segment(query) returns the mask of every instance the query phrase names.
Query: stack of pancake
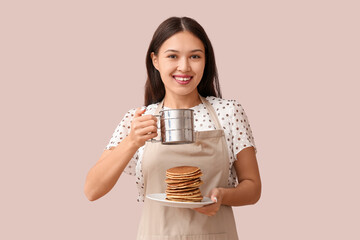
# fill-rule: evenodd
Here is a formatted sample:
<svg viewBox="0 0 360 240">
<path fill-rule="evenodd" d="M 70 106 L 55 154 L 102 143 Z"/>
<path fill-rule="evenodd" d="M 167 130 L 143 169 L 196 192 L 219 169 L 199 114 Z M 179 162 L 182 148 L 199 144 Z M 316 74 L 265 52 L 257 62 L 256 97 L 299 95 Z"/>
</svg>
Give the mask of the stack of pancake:
<svg viewBox="0 0 360 240">
<path fill-rule="evenodd" d="M 177 167 L 171 168 L 166 171 L 166 178 L 165 182 L 167 183 L 166 195 L 166 199 L 171 201 L 186 202 L 200 202 L 203 198 L 200 191 L 199 186 L 204 182 L 199 178 L 203 175 L 201 171 L 198 167 L 188 166 L 181 166 Z"/>
</svg>

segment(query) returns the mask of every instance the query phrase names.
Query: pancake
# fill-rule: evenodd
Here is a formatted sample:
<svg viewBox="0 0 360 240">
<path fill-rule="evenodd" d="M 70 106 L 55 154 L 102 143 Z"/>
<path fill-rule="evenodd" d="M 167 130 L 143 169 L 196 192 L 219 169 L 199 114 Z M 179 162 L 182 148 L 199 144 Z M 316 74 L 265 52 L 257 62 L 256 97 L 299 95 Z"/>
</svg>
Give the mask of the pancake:
<svg viewBox="0 0 360 240">
<path fill-rule="evenodd" d="M 166 176 L 177 177 L 185 177 L 194 176 L 202 173 L 200 172 L 202 171 L 198 171 L 188 174 L 178 174 L 168 173 L 170 172 L 166 173 Z"/>
<path fill-rule="evenodd" d="M 178 189 L 166 189 L 166 193 L 179 193 L 191 191 L 196 190 L 199 188 L 197 187 L 186 187 L 188 188 Z"/>
<path fill-rule="evenodd" d="M 201 197 L 193 198 L 178 198 L 166 197 L 166 199 L 170 201 L 185 202 L 201 202 L 203 198 L 202 195 Z"/>
<path fill-rule="evenodd" d="M 194 196 L 198 194 L 202 195 L 201 194 L 200 189 L 197 188 L 194 190 L 182 192 L 170 192 L 169 191 L 168 196 Z"/>
<path fill-rule="evenodd" d="M 202 180 L 199 178 L 203 175 L 201 171 L 198 167 L 190 166 L 181 166 L 177 167 L 171 168 L 166 171 L 166 177 L 165 181 L 167 185 L 166 194 L 166 199 L 171 201 L 186 202 L 200 202 L 203 198 L 203 197 L 199 188 L 200 185 L 203 184 Z"/>
<path fill-rule="evenodd" d="M 202 180 L 197 180 L 197 181 L 189 183 L 189 184 L 182 185 L 180 184 L 168 184 L 167 187 L 169 189 L 181 189 L 191 187 L 198 187 L 203 184 Z"/>
<path fill-rule="evenodd" d="M 202 175 L 200 172 L 199 174 L 186 176 L 176 176 L 166 175 L 167 179 L 170 179 L 175 181 L 178 180 L 184 180 L 195 179 L 201 177 Z"/>
<path fill-rule="evenodd" d="M 196 182 L 202 181 L 199 179 L 201 178 L 197 178 L 197 179 L 184 180 L 176 182 L 167 182 L 168 186 L 181 186 L 190 185 Z"/>
<path fill-rule="evenodd" d="M 167 196 L 167 198 L 174 199 L 189 199 L 187 200 L 197 199 L 201 198 L 202 200 L 202 196 L 200 192 L 199 194 L 188 196 L 183 196 L 171 195 Z"/>
<path fill-rule="evenodd" d="M 171 168 L 166 171 L 168 174 L 175 175 L 183 175 L 190 174 L 201 170 L 197 167 L 189 166 L 180 166 L 178 167 Z"/>
<path fill-rule="evenodd" d="M 194 181 L 194 179 L 187 180 L 181 179 L 173 179 L 167 178 L 166 177 L 165 182 L 169 184 L 178 183 L 182 183 L 187 182 Z"/>
<path fill-rule="evenodd" d="M 185 195 L 181 195 L 179 194 L 183 194 L 181 193 L 167 193 L 167 197 L 180 198 L 191 198 L 203 196 L 201 194 L 201 192 L 197 192 L 189 195 L 189 193 L 183 193 Z"/>
</svg>

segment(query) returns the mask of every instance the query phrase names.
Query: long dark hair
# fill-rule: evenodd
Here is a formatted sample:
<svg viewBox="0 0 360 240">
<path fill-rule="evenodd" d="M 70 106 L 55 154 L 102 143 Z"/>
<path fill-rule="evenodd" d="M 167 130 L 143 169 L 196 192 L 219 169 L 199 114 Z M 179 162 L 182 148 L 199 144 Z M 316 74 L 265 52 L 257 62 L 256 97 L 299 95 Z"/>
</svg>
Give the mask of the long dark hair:
<svg viewBox="0 0 360 240">
<path fill-rule="evenodd" d="M 149 46 L 146 57 L 147 77 L 145 85 L 145 106 L 161 101 L 165 95 L 165 88 L 159 72 L 153 65 L 151 55 L 152 51 L 156 56 L 162 44 L 173 35 L 182 31 L 189 31 L 202 41 L 205 49 L 205 66 L 202 78 L 197 88 L 200 95 L 204 97 L 211 96 L 222 97 L 218 77 L 214 53 L 211 43 L 207 35 L 201 25 L 191 18 L 185 17 L 170 17 L 160 24 L 154 34 Z"/>
</svg>

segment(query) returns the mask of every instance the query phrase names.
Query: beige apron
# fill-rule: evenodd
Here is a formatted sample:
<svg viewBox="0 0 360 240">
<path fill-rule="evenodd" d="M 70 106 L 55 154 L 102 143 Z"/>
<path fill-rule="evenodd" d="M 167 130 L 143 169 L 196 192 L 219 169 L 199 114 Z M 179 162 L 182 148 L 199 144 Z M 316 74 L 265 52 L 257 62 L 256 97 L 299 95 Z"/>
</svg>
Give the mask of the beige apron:
<svg viewBox="0 0 360 240">
<path fill-rule="evenodd" d="M 163 145 L 160 143 L 153 143 L 147 142 L 144 149 L 142 164 L 142 171 L 144 178 L 144 184 L 145 195 L 155 193 L 165 193 L 166 187 L 165 179 L 166 170 L 173 167 L 186 165 L 199 167 L 203 173 L 202 179 L 204 183 L 200 187 L 202 195 L 207 196 L 214 187 L 227 187 L 229 172 L 229 159 L 227 145 L 225 138 L 224 133 L 214 110 L 210 103 L 205 98 L 200 97 L 210 114 L 212 120 L 215 124 L 216 130 L 196 132 L 196 142 L 191 144 L 173 145 Z M 233 212 L 231 207 L 222 205 L 215 216 L 209 216 L 199 213 L 192 209 L 171 207 L 163 206 L 158 203 L 147 198 L 146 197 L 137 237 L 138 240 L 234 240 L 238 239 L 236 227 Z M 154 114 L 158 114 L 164 104 L 162 101 Z"/>
</svg>

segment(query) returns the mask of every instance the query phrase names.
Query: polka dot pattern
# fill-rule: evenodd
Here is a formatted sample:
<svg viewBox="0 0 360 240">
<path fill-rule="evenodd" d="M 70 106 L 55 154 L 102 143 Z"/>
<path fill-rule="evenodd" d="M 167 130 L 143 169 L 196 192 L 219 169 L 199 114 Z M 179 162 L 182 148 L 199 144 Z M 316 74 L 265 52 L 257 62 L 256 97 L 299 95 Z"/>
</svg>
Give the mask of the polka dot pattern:
<svg viewBox="0 0 360 240">
<path fill-rule="evenodd" d="M 247 116 L 242 106 L 235 100 L 226 100 L 210 96 L 206 98 L 213 107 L 216 113 L 225 134 L 225 138 L 227 143 L 229 156 L 229 170 L 228 187 L 235 187 L 238 183 L 236 173 L 233 164 L 237 155 L 242 149 L 253 146 L 256 150 L 254 139 Z M 141 166 L 142 156 L 144 150 L 144 146 L 139 148 L 130 161 L 124 171 L 126 173 L 136 177 L 136 183 L 139 194 L 137 201 L 144 201 L 144 184 Z M 110 149 L 117 146 L 129 133 L 132 119 L 136 109 L 132 109 L 127 112 L 116 128 L 108 144 L 104 149 Z M 205 105 L 202 103 L 192 108 L 194 111 L 194 127 L 195 131 L 201 131 L 214 130 L 215 126 Z M 159 103 L 147 106 L 145 114 L 154 114 L 155 111 Z"/>
</svg>

